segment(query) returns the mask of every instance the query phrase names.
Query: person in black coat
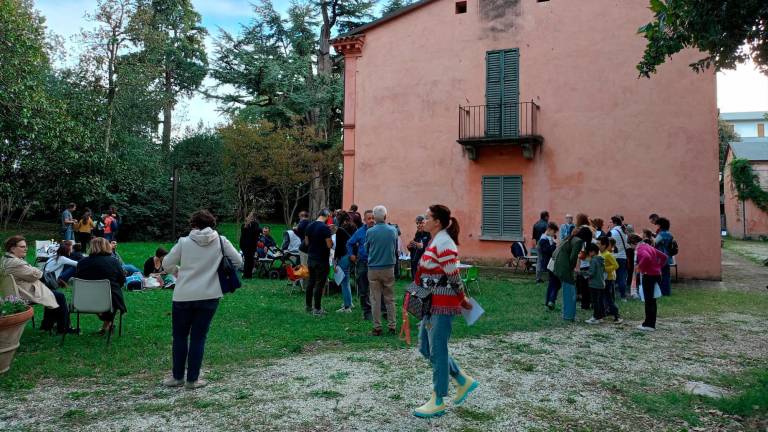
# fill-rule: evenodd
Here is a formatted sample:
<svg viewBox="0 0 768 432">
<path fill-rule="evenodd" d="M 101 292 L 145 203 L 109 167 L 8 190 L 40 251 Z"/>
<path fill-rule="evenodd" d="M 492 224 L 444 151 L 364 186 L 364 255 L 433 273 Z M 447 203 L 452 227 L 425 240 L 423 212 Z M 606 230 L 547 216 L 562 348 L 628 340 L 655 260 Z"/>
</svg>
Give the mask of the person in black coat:
<svg viewBox="0 0 768 432">
<path fill-rule="evenodd" d="M 106 312 L 98 315 L 103 322 L 103 324 L 100 334 L 105 334 L 112 329 L 114 317 L 114 311 L 120 310 L 124 314 L 127 310 L 122 291 L 122 287 L 125 283 L 125 275 L 121 266 L 118 260 L 111 256 L 112 252 L 112 247 L 109 241 L 103 238 L 99 237 L 91 240 L 91 251 L 90 255 L 79 262 L 76 269 L 75 278 L 86 280 L 109 280 L 111 289 L 113 312 Z"/>
<path fill-rule="evenodd" d="M 417 268 L 420 260 L 427 246 L 431 239 L 431 235 L 430 232 L 424 230 L 424 226 L 425 220 L 424 216 L 420 215 L 416 217 L 415 221 L 417 228 L 414 238 L 408 245 L 408 249 L 410 253 L 411 265 L 411 277 L 415 278 Z"/>
<path fill-rule="evenodd" d="M 248 215 L 244 223 L 241 227 L 241 232 L 239 244 L 242 252 L 244 261 L 243 276 L 244 279 L 251 279 L 253 276 L 253 271 L 255 264 L 255 256 L 259 239 L 262 233 L 262 231 L 256 218 L 254 210 L 248 214 Z"/>
</svg>

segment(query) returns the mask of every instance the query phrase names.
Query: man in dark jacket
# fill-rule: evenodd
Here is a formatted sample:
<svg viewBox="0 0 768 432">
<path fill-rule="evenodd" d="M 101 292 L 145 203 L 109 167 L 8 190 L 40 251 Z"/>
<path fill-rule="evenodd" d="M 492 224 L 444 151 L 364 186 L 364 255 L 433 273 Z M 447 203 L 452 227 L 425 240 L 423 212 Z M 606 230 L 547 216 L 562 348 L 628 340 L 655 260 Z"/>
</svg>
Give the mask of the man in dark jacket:
<svg viewBox="0 0 768 432">
<path fill-rule="evenodd" d="M 549 214 L 547 210 L 540 212 L 540 220 L 533 225 L 533 248 L 537 250 L 538 257 L 536 264 L 536 282 L 542 282 L 541 276 L 547 264 L 540 258 L 541 253 L 538 249 L 538 244 L 540 239 L 547 229 L 549 221 Z"/>
</svg>

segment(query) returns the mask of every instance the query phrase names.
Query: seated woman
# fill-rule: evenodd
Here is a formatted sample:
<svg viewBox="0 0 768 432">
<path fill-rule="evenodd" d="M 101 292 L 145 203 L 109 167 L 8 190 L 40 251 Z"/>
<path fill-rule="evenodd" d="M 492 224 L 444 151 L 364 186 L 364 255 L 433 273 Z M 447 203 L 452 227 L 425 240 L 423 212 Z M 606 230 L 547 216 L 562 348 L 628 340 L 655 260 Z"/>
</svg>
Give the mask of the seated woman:
<svg viewBox="0 0 768 432">
<path fill-rule="evenodd" d="M 27 245 L 24 236 L 17 235 L 9 238 L 4 242 L 5 253 L 0 262 L 0 273 L 10 274 L 14 277 L 20 296 L 31 303 L 40 304 L 46 307 L 40 329 L 47 331 L 52 330 L 56 323 L 57 332 L 73 331 L 69 326 L 69 316 L 65 295 L 58 291 L 52 291 L 41 282 L 42 271 L 31 265 L 25 260 L 27 253 Z"/>
<path fill-rule="evenodd" d="M 143 273 L 145 277 L 149 277 L 151 273 L 152 274 L 165 274 L 162 264 L 163 259 L 168 253 L 165 249 L 161 247 L 156 249 L 155 255 L 147 259 L 144 264 L 144 269 Z"/>
<path fill-rule="evenodd" d="M 115 311 L 119 310 L 123 313 L 128 312 L 123 298 L 122 287 L 125 282 L 125 274 L 119 262 L 112 255 L 113 251 L 109 241 L 100 237 L 92 239 L 90 245 L 90 255 L 79 262 L 76 270 L 75 277 L 79 279 L 90 280 L 109 280 L 112 294 L 112 306 Z M 103 335 L 112 330 L 114 316 L 114 312 L 106 312 L 98 315 L 103 322 L 103 326 L 99 334 Z"/>
<path fill-rule="evenodd" d="M 54 272 L 60 286 L 65 286 L 69 280 L 74 274 L 78 262 L 70 258 L 72 251 L 72 241 L 63 241 L 60 245 L 55 255 L 48 259 L 43 268 L 43 272 Z"/>
</svg>

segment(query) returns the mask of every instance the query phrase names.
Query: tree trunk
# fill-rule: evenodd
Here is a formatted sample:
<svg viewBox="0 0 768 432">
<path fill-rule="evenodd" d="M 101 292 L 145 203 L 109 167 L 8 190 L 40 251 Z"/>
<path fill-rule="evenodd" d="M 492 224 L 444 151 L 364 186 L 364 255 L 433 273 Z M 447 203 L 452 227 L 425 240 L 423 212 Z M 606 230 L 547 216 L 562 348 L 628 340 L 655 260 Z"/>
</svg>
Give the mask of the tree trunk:
<svg viewBox="0 0 768 432">
<path fill-rule="evenodd" d="M 165 72 L 165 86 L 164 88 L 165 98 L 163 106 L 163 120 L 162 143 L 162 149 L 165 154 L 170 153 L 170 147 L 172 119 L 172 113 L 174 105 L 171 70 L 167 68 Z"/>
</svg>

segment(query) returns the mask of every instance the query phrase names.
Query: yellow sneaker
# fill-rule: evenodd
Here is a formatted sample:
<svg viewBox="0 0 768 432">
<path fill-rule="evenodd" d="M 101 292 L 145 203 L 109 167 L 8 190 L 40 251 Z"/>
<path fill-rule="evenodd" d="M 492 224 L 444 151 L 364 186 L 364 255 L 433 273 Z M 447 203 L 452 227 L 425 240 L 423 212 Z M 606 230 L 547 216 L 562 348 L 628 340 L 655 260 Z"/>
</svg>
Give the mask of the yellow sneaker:
<svg viewBox="0 0 768 432">
<path fill-rule="evenodd" d="M 415 409 L 413 413 L 415 417 L 424 418 L 428 418 L 439 417 L 445 413 L 445 404 L 441 399 L 441 403 L 438 406 L 436 394 L 433 391 L 431 397 L 428 402 L 421 406 Z"/>
<path fill-rule="evenodd" d="M 459 373 L 464 377 L 465 381 L 464 385 L 460 385 L 457 380 L 451 377 L 451 381 L 456 385 L 456 394 L 453 400 L 454 405 L 459 406 L 464 403 L 464 402 L 471 392 L 472 393 L 479 386 L 479 382 L 467 375 L 462 372 Z"/>
</svg>

